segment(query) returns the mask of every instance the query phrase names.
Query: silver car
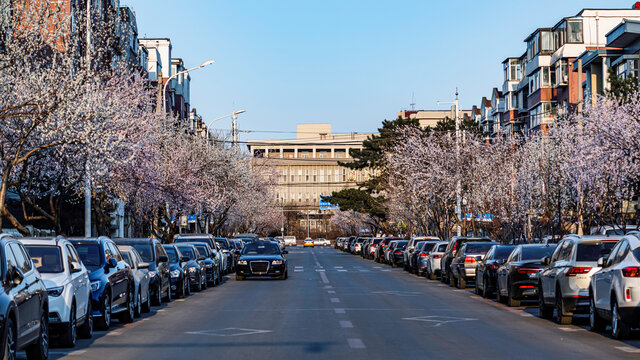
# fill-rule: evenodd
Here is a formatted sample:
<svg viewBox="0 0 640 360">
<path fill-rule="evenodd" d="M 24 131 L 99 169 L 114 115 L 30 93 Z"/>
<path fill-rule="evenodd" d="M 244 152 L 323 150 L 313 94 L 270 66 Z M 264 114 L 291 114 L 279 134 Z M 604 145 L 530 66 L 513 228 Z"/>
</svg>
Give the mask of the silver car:
<svg viewBox="0 0 640 360">
<path fill-rule="evenodd" d="M 591 276 L 589 288 L 590 298 L 590 326 L 593 331 L 600 331 L 605 329 L 607 319 L 611 321 L 613 338 L 620 339 L 628 336 L 632 327 L 640 327 L 640 233 L 632 233 L 623 237 L 616 245 L 606 259 L 600 258 L 597 265 L 603 268 Z"/>
<path fill-rule="evenodd" d="M 555 319 L 559 324 L 566 325 L 572 322 L 573 313 L 587 312 L 589 308 L 589 285 L 591 276 L 601 269 L 597 264 L 598 259 L 609 254 L 611 250 L 621 238 L 621 236 L 591 235 L 590 236 L 570 235 L 561 240 L 551 257 L 543 259 L 543 264 L 547 267 L 540 273 L 539 284 L 539 313 L 541 318 L 550 318 L 555 314 Z"/>
<path fill-rule="evenodd" d="M 151 305 L 151 298 L 149 294 L 149 288 L 150 278 L 148 272 L 149 264 L 143 261 L 137 250 L 131 246 L 125 245 L 117 245 L 125 262 L 131 267 L 135 285 L 135 291 L 134 295 L 135 303 L 135 316 L 139 317 L 144 312 L 149 312 Z"/>
<path fill-rule="evenodd" d="M 448 243 L 447 241 L 442 241 L 435 244 L 429 253 L 429 257 L 427 257 L 426 262 L 426 269 L 425 273 L 426 277 L 432 280 L 436 280 L 441 273 L 441 259 L 444 254 L 447 247 Z"/>
</svg>

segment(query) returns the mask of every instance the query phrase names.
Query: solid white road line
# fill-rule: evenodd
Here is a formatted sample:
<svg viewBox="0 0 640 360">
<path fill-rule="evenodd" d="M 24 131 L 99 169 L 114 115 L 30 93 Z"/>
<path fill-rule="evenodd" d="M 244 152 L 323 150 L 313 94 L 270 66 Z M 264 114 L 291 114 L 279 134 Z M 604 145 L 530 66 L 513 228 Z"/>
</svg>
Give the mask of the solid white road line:
<svg viewBox="0 0 640 360">
<path fill-rule="evenodd" d="M 323 283 L 327 284 L 328 282 L 329 284 L 329 281 L 325 273 L 326 272 L 319 272 L 321 278 Z"/>
<path fill-rule="evenodd" d="M 353 328 L 353 325 L 351 321 L 339 321 L 341 327 L 344 328 Z"/>
<path fill-rule="evenodd" d="M 335 308 L 334 310 L 336 314 L 345 314 L 345 309 L 341 308 Z"/>
<path fill-rule="evenodd" d="M 347 339 L 349 346 L 353 349 L 362 349 L 366 348 L 366 347 L 361 339 Z"/>
</svg>

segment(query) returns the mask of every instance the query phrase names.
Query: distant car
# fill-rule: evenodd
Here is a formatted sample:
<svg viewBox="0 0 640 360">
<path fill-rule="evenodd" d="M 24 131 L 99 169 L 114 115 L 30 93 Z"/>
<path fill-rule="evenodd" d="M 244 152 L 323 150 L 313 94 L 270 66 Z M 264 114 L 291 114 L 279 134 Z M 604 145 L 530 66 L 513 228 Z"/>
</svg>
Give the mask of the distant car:
<svg viewBox="0 0 640 360">
<path fill-rule="evenodd" d="M 207 288 L 207 283 L 206 268 L 204 260 L 204 256 L 201 255 L 193 244 L 187 243 L 179 243 L 175 244 L 181 254 L 183 255 L 185 262 L 187 262 L 186 266 L 188 273 L 190 287 L 199 292 Z"/>
<path fill-rule="evenodd" d="M 595 227 L 591 229 L 591 235 L 617 235 L 621 236 L 629 233 L 635 231 L 640 231 L 640 225 L 617 225 L 613 226 L 609 225 L 610 226 L 605 226 Z"/>
<path fill-rule="evenodd" d="M 403 266 L 405 271 L 414 271 L 415 266 L 412 267 L 412 262 L 411 258 L 416 250 L 416 247 L 419 242 L 430 241 L 437 241 L 441 240 L 437 237 L 414 236 L 410 238 L 403 252 Z"/>
<path fill-rule="evenodd" d="M 208 285 L 212 287 L 222 282 L 222 277 L 220 269 L 221 267 L 221 262 L 218 254 L 214 250 L 209 247 L 207 243 L 202 243 L 194 242 L 193 244 L 199 252 L 204 258 L 206 272 Z"/>
<path fill-rule="evenodd" d="M 136 317 L 140 317 L 143 312 L 149 312 L 151 305 L 151 298 L 149 288 L 150 281 L 149 272 L 149 264 L 143 261 L 138 252 L 132 246 L 124 245 L 117 245 L 125 261 L 131 268 L 135 285 L 135 313 Z"/>
<path fill-rule="evenodd" d="M 223 275 L 232 272 L 234 269 L 235 264 L 235 260 L 231 251 L 230 247 L 229 240 L 225 238 L 215 238 L 214 241 L 218 246 L 220 250 L 219 251 L 222 256 L 222 262 L 223 266 L 221 271 Z"/>
<path fill-rule="evenodd" d="M 0 284 L 0 323 L 2 331 L 2 351 L 3 359 L 15 359 L 17 351 L 26 349 L 28 359 L 47 359 L 49 354 L 49 330 L 48 321 L 49 297 L 47 289 L 41 277 L 23 246 L 14 238 L 6 234 L 0 236 L 0 266 L 2 270 L 3 280 Z"/>
<path fill-rule="evenodd" d="M 190 295 L 191 287 L 189 281 L 189 273 L 188 266 L 189 258 L 183 256 L 176 245 L 172 244 L 163 245 L 169 259 L 171 275 L 171 291 L 174 292 L 175 296 L 179 298 L 184 298 Z"/>
<path fill-rule="evenodd" d="M 434 243 L 431 249 L 427 249 L 429 256 L 425 259 L 421 258 L 420 262 L 424 261 L 426 263 L 425 274 L 426 277 L 431 280 L 436 280 L 441 273 L 440 267 L 441 263 L 441 259 L 445 251 L 448 244 L 445 240 Z"/>
<path fill-rule="evenodd" d="M 482 294 L 483 298 L 488 298 L 494 294 L 496 288 L 497 278 L 497 270 L 508 257 L 516 246 L 514 245 L 506 245 L 496 244 L 487 252 L 482 261 L 478 263 L 476 270 L 476 284 L 475 293 L 479 295 Z"/>
<path fill-rule="evenodd" d="M 161 305 L 162 301 L 170 302 L 172 298 L 170 287 L 171 280 L 170 269 L 167 255 L 160 241 L 154 238 L 117 238 L 113 241 L 119 245 L 128 245 L 134 247 L 141 257 L 143 261 L 149 264 L 150 292 L 153 306 L 157 306 Z"/>
<path fill-rule="evenodd" d="M 404 259 L 403 258 L 403 251 L 406 246 L 408 242 L 407 240 L 395 240 L 390 243 L 391 244 L 387 250 L 386 257 L 388 263 L 394 268 L 399 266 L 403 264 Z"/>
<path fill-rule="evenodd" d="M 289 247 L 290 246 L 295 247 L 297 244 L 297 240 L 295 236 L 284 236 L 284 240 L 285 246 Z"/>
<path fill-rule="evenodd" d="M 554 316 L 556 322 L 562 325 L 571 324 L 574 313 L 589 312 L 589 286 L 591 276 L 601 269 L 597 264 L 598 259 L 607 256 L 622 236 L 593 235 L 587 236 L 569 235 L 560 242 L 551 257 L 543 259 L 543 263 L 546 267 L 540 275 L 539 284 L 539 301 L 540 317 L 548 319 Z"/>
<path fill-rule="evenodd" d="M 487 237 L 476 237 L 456 236 L 451 238 L 445 251 L 441 259 L 441 280 L 442 282 L 451 284 L 452 278 L 451 270 L 450 265 L 457 251 L 464 243 L 471 242 L 488 242 L 493 240 Z"/>
<path fill-rule="evenodd" d="M 424 258 L 428 257 L 430 251 L 433 247 L 433 245 L 439 241 L 436 240 L 423 240 L 415 243 L 414 249 L 409 255 L 408 259 L 409 263 L 408 268 L 410 272 L 414 273 L 419 276 L 423 276 L 425 272 L 426 268 L 426 263 L 420 264 L 420 257 Z"/>
<path fill-rule="evenodd" d="M 542 259 L 551 255 L 556 248 L 556 244 L 528 244 L 526 245 L 518 245 L 511 253 L 504 263 L 497 271 L 497 288 L 496 290 L 498 301 L 505 302 L 510 306 L 520 306 L 521 300 L 526 299 L 538 299 L 538 290 L 539 276 L 543 269 Z"/>
<path fill-rule="evenodd" d="M 303 246 L 306 247 L 314 247 L 315 245 L 314 240 L 308 238 L 304 240 Z"/>
<path fill-rule="evenodd" d="M 373 256 L 374 261 L 378 263 L 383 263 L 385 262 L 384 258 L 384 254 L 386 249 L 389 245 L 389 244 L 392 240 L 392 238 L 385 238 L 380 241 L 376 247 L 375 252 Z"/>
<path fill-rule="evenodd" d="M 314 240 L 314 244 L 317 244 L 319 246 L 330 246 L 330 241 L 324 238 L 318 238 Z"/>
<path fill-rule="evenodd" d="M 59 341 L 62 346 L 69 347 L 75 347 L 78 334 L 84 338 L 92 337 L 93 317 L 90 300 L 91 296 L 91 288 L 88 271 L 82 263 L 73 245 L 62 237 L 55 238 L 29 238 L 19 239 L 27 251 L 47 288 L 49 299 L 49 325 L 52 330 L 52 335 L 57 335 Z"/>
<path fill-rule="evenodd" d="M 498 243 L 495 242 L 467 242 L 458 250 L 450 265 L 452 278 L 452 286 L 458 287 L 460 290 L 466 288 L 467 282 L 476 280 L 476 268 L 478 263 L 492 246 Z"/>
<path fill-rule="evenodd" d="M 91 307 L 93 311 L 94 322 L 97 327 L 104 330 L 108 330 L 114 315 L 118 316 L 121 322 L 133 322 L 135 315 L 135 292 L 133 275 L 129 266 L 124 260 L 115 243 L 109 238 L 103 236 L 96 238 L 69 238 L 68 240 L 72 243 L 85 267 L 89 270 L 89 278 L 91 282 Z"/>
<path fill-rule="evenodd" d="M 242 281 L 247 277 L 277 277 L 282 280 L 287 279 L 288 275 L 287 262 L 285 255 L 289 252 L 280 250 L 276 242 L 259 241 L 246 245 L 239 259 L 236 274 L 236 280 Z"/>
<path fill-rule="evenodd" d="M 367 250 L 365 253 L 365 258 L 370 259 L 374 259 L 375 254 L 377 248 L 383 239 L 384 238 L 376 237 L 378 238 L 373 238 L 371 239 L 368 247 L 367 246 Z"/>
<path fill-rule="evenodd" d="M 608 320 L 610 320 L 612 336 L 617 339 L 623 339 L 629 336 L 631 328 L 640 327 L 640 233 L 633 233 L 625 236 L 619 241 L 606 258 L 600 258 L 597 263 L 601 270 L 592 275 L 590 282 L 590 326 L 593 331 L 600 331 L 604 330 Z"/>
</svg>

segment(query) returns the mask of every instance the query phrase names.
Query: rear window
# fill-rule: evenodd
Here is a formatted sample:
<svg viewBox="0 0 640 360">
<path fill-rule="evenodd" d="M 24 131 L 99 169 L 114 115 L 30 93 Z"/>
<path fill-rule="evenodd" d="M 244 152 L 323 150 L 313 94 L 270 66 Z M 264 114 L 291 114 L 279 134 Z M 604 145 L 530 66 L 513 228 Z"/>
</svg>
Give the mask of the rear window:
<svg viewBox="0 0 640 360">
<path fill-rule="evenodd" d="M 133 247 L 137 250 L 141 257 L 144 262 L 154 263 L 154 258 L 153 249 L 151 245 L 149 244 L 134 244 Z"/>
<path fill-rule="evenodd" d="M 438 252 L 445 252 L 447 247 L 447 244 L 443 244 L 439 245 L 437 250 L 435 251 Z"/>
<path fill-rule="evenodd" d="M 203 255 L 205 256 L 209 256 L 210 255 L 208 250 L 207 246 L 203 245 L 195 245 L 196 249 Z"/>
<path fill-rule="evenodd" d="M 381 239 L 374 239 L 372 243 L 375 244 L 377 244 L 381 242 L 383 240 Z"/>
<path fill-rule="evenodd" d="M 480 243 L 476 244 L 472 243 L 468 243 L 466 246 L 465 251 L 466 254 L 483 254 L 487 252 L 494 244 L 488 244 Z"/>
<path fill-rule="evenodd" d="M 226 240 L 222 239 L 216 239 L 215 242 L 219 245 L 221 249 L 227 250 L 228 249 L 228 245 Z"/>
<path fill-rule="evenodd" d="M 540 247 L 522 247 L 522 260 L 539 260 L 547 256 L 551 256 L 556 246 Z"/>
<path fill-rule="evenodd" d="M 176 249 L 172 247 L 168 247 L 166 248 L 165 249 L 165 253 L 166 252 L 170 262 L 173 263 L 177 263 L 178 261 L 178 255 Z"/>
<path fill-rule="evenodd" d="M 81 260 L 86 267 L 92 268 L 96 268 L 102 265 L 102 257 L 100 246 L 97 244 L 80 243 L 76 243 L 74 246 Z"/>
<path fill-rule="evenodd" d="M 408 243 L 408 241 L 398 241 L 396 245 L 396 248 L 405 248 Z"/>
<path fill-rule="evenodd" d="M 616 242 L 604 242 L 599 244 L 578 244 L 577 251 L 576 261 L 596 261 L 602 257 L 606 257 L 610 253 L 612 249 L 616 244 Z"/>
<path fill-rule="evenodd" d="M 506 259 L 511 253 L 515 247 L 516 246 L 500 246 L 496 248 L 494 255 L 494 259 Z"/>
<path fill-rule="evenodd" d="M 44 246 L 26 245 L 25 247 L 35 266 L 40 273 L 60 273 L 64 271 L 61 252 L 59 247 L 55 246 Z"/>
<path fill-rule="evenodd" d="M 632 251 L 632 252 L 636 259 L 636 260 L 640 262 L 640 247 L 637 248 Z"/>
<path fill-rule="evenodd" d="M 187 257 L 191 260 L 197 260 L 197 257 L 192 247 L 178 247 L 183 256 Z"/>
</svg>

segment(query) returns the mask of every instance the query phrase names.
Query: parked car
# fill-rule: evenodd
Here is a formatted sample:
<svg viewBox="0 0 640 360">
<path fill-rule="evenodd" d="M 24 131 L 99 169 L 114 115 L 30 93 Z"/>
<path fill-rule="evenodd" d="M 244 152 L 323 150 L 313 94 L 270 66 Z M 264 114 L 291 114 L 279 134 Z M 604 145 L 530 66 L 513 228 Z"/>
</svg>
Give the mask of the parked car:
<svg viewBox="0 0 640 360">
<path fill-rule="evenodd" d="M 609 225 L 610 226 L 605 226 L 593 227 L 590 233 L 593 235 L 616 235 L 621 236 L 629 233 L 635 231 L 640 231 L 640 225 L 617 225 L 613 226 Z"/>
<path fill-rule="evenodd" d="M 497 270 L 508 257 L 516 246 L 517 245 L 493 245 L 483 258 L 478 264 L 476 270 L 476 282 L 475 293 L 479 295 L 482 294 L 483 298 L 488 298 L 495 293 L 497 281 Z"/>
<path fill-rule="evenodd" d="M 151 307 L 149 264 L 144 262 L 140 255 L 132 246 L 124 245 L 117 245 L 125 261 L 130 267 L 132 271 L 135 287 L 135 316 L 140 317 L 143 312 L 149 312 Z"/>
<path fill-rule="evenodd" d="M 115 243 L 119 245 L 128 245 L 133 247 L 137 250 L 143 261 L 149 264 L 148 270 L 150 279 L 150 292 L 153 306 L 157 306 L 161 305 L 162 301 L 170 302 L 172 298 L 170 286 L 171 282 L 170 268 L 167 255 L 160 241 L 154 238 L 115 238 Z"/>
<path fill-rule="evenodd" d="M 319 238 L 315 239 L 314 243 L 318 245 L 319 246 L 331 246 L 330 241 L 324 238 Z"/>
<path fill-rule="evenodd" d="M 422 268 L 420 262 L 420 257 L 426 258 L 429 252 L 433 247 L 433 245 L 439 241 L 435 240 L 425 240 L 423 241 L 419 241 L 415 243 L 414 251 L 411 252 L 409 258 L 408 256 L 409 263 L 408 267 L 410 272 L 417 274 L 415 275 L 423 276 L 426 269 L 426 263 L 423 263 Z"/>
<path fill-rule="evenodd" d="M 434 242 L 440 239 L 436 237 L 415 236 L 410 238 L 403 252 L 403 266 L 405 271 L 414 271 L 414 268 L 412 268 L 412 262 L 411 258 L 416 250 L 416 247 L 419 242 L 430 240 Z"/>
<path fill-rule="evenodd" d="M 451 285 L 462 289 L 466 288 L 467 282 L 476 280 L 476 268 L 478 263 L 490 248 L 496 244 L 496 242 L 468 242 L 463 244 L 456 253 L 450 265 L 452 278 Z"/>
<path fill-rule="evenodd" d="M 74 347 L 78 336 L 89 339 L 92 335 L 93 319 L 90 300 L 91 294 L 91 288 L 88 271 L 80 259 L 75 249 L 71 243 L 62 237 L 55 238 L 27 238 L 19 240 L 27 251 L 40 275 L 43 282 L 47 289 L 49 298 L 49 315 L 48 319 L 52 337 L 56 337 L 60 344 L 65 347 Z"/>
<path fill-rule="evenodd" d="M 48 320 L 49 298 L 48 291 L 38 271 L 21 243 L 11 236 L 5 234 L 0 236 L 0 250 L 1 267 L 4 278 L 0 285 L 3 291 L 0 292 L 0 323 L 2 331 L 2 351 L 3 359 L 15 359 L 17 351 L 25 349 L 28 359 L 47 360 L 49 353 L 49 331 Z"/>
<path fill-rule="evenodd" d="M 365 253 L 365 258 L 370 259 L 374 259 L 375 253 L 377 248 L 383 239 L 384 238 L 377 237 L 376 238 L 372 238 L 366 252 Z"/>
<path fill-rule="evenodd" d="M 248 277 L 277 277 L 282 280 L 287 279 L 288 275 L 286 255 L 289 252 L 280 250 L 275 242 L 261 241 L 246 245 L 239 259 L 236 274 L 236 280 L 241 281 Z"/>
<path fill-rule="evenodd" d="M 221 263 L 219 254 L 216 254 L 215 250 L 211 249 L 207 243 L 194 242 L 190 244 L 192 244 L 195 246 L 199 253 L 204 258 L 205 268 L 208 285 L 212 287 L 222 282 L 221 267 Z"/>
<path fill-rule="evenodd" d="M 310 238 L 307 238 L 304 240 L 303 247 L 314 247 L 315 245 L 314 240 Z"/>
<path fill-rule="evenodd" d="M 606 258 L 600 258 L 597 263 L 601 270 L 592 275 L 589 288 L 590 292 L 590 326 L 593 331 L 603 331 L 608 321 L 611 325 L 612 336 L 617 339 L 623 339 L 629 336 L 631 328 L 640 327 L 640 232 L 627 234 L 619 241 Z"/>
<path fill-rule="evenodd" d="M 389 237 L 385 238 L 379 242 L 374 255 L 374 261 L 378 263 L 384 263 L 385 261 L 385 257 L 384 255 L 386 250 L 393 238 Z"/>
<path fill-rule="evenodd" d="M 372 240 L 372 238 L 365 238 L 361 246 L 360 256 L 363 258 L 366 258 L 366 254 L 368 253 L 370 244 L 371 244 Z"/>
<path fill-rule="evenodd" d="M 403 252 L 408 242 L 407 240 L 395 240 L 390 243 L 389 247 L 386 251 L 385 258 L 386 256 L 387 261 L 391 266 L 395 268 L 403 264 Z"/>
<path fill-rule="evenodd" d="M 189 280 L 189 271 L 188 266 L 189 262 L 189 258 L 182 255 L 178 248 L 175 244 L 165 244 L 163 247 L 168 255 L 171 274 L 171 290 L 177 298 L 184 298 L 190 294 L 191 290 L 191 286 Z"/>
<path fill-rule="evenodd" d="M 447 248 L 441 259 L 441 281 L 450 284 L 452 280 L 450 265 L 453 259 L 456 252 L 464 243 L 469 242 L 485 242 L 492 241 L 492 239 L 485 237 L 476 237 L 456 236 L 452 237 L 448 244 Z"/>
<path fill-rule="evenodd" d="M 214 238 L 215 243 L 218 245 L 219 251 L 222 257 L 222 265 L 223 263 L 222 271 L 222 275 L 227 274 L 234 271 L 235 264 L 235 260 L 230 247 L 229 240 L 225 238 Z"/>
<path fill-rule="evenodd" d="M 497 270 L 498 278 L 496 290 L 498 301 L 505 302 L 510 306 L 520 306 L 521 299 L 538 299 L 538 290 L 539 276 L 544 267 L 542 263 L 542 259 L 551 255 L 557 246 L 556 244 L 527 244 L 525 245 L 517 245 L 501 267 Z"/>
<path fill-rule="evenodd" d="M 285 247 L 286 246 L 290 246 L 295 247 L 297 244 L 297 240 L 295 236 L 284 236 Z"/>
<path fill-rule="evenodd" d="M 109 330 L 113 316 L 117 316 L 121 322 L 132 322 L 135 315 L 135 292 L 133 275 L 129 266 L 124 260 L 115 243 L 107 237 L 102 236 L 97 238 L 73 238 L 67 239 L 72 243 L 82 262 L 89 271 L 89 278 L 91 282 L 91 305 L 95 324 L 99 329 Z"/>
<path fill-rule="evenodd" d="M 547 267 L 540 273 L 539 286 L 539 298 L 540 318 L 550 318 L 555 315 L 556 322 L 563 325 L 571 324 L 574 313 L 586 313 L 589 309 L 589 289 L 590 279 L 593 274 L 601 269 L 597 264 L 598 259 L 608 255 L 622 236 L 593 235 L 589 236 L 571 235 L 564 238 L 558 245 L 551 257 L 543 259 L 543 264 Z"/>
<path fill-rule="evenodd" d="M 199 292 L 207 288 L 206 268 L 204 260 L 204 256 L 201 255 L 193 244 L 189 243 L 178 243 L 175 244 L 179 251 L 183 255 L 183 259 L 187 264 L 185 265 L 188 271 L 189 283 L 191 285 L 191 289 L 194 289 Z"/>
<path fill-rule="evenodd" d="M 421 258 L 421 262 L 426 262 L 425 276 L 431 280 L 436 280 L 441 273 L 440 267 L 441 265 L 441 259 L 449 243 L 445 241 L 441 241 L 435 243 L 432 248 L 428 252 L 429 256 L 425 259 Z"/>
</svg>

